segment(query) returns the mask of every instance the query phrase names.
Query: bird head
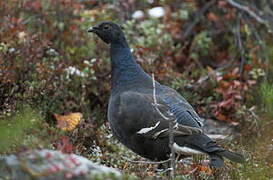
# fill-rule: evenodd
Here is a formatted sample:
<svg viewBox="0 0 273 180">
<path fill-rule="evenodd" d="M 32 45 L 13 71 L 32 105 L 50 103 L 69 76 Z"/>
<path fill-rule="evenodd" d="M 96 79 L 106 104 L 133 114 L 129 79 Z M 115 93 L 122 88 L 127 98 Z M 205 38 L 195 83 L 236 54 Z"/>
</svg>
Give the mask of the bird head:
<svg viewBox="0 0 273 180">
<path fill-rule="evenodd" d="M 97 25 L 89 28 L 88 31 L 89 32 L 95 33 L 97 35 L 106 43 L 109 44 L 113 43 L 117 43 L 120 41 L 126 40 L 125 39 L 124 34 L 120 25 L 118 25 L 112 22 L 102 22 Z"/>
</svg>

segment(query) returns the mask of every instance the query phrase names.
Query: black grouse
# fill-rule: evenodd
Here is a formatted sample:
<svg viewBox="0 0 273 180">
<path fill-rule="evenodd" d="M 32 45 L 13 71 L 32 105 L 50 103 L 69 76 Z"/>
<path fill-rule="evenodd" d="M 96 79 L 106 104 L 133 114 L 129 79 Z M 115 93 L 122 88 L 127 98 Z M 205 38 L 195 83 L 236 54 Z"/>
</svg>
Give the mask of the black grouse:
<svg viewBox="0 0 273 180">
<path fill-rule="evenodd" d="M 219 146 L 202 131 L 202 120 L 188 102 L 178 93 L 174 90 L 155 81 L 155 87 L 154 89 L 152 77 L 146 73 L 135 60 L 128 45 L 124 34 L 120 26 L 112 22 L 103 22 L 91 28 L 87 32 L 92 32 L 99 36 L 105 43 L 110 44 L 110 51 L 112 70 L 111 74 L 112 80 L 111 82 L 112 86 L 108 109 L 108 118 L 113 134 L 126 146 L 138 154 L 146 158 L 153 160 L 165 160 L 169 158 L 170 151 L 168 133 L 169 135 L 169 121 L 165 120 L 155 108 L 153 91 L 156 89 L 155 97 L 159 105 L 158 109 L 165 115 L 172 113 L 176 120 L 176 124 L 174 128 L 174 147 L 177 153 L 184 155 L 197 154 L 207 154 L 210 158 L 210 166 L 215 167 L 220 167 L 224 166 L 223 157 L 239 163 L 244 161 L 243 157 L 239 154 L 231 152 Z"/>
</svg>

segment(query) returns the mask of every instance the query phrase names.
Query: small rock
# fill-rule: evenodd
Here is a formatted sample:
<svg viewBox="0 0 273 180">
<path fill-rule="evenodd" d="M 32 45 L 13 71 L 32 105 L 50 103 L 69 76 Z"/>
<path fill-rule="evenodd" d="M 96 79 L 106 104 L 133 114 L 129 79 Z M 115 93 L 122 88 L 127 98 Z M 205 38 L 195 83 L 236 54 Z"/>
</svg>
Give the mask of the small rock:
<svg viewBox="0 0 273 180">
<path fill-rule="evenodd" d="M 204 129 L 205 133 L 210 134 L 223 134 L 221 135 L 233 134 L 235 133 L 234 126 L 231 125 L 227 123 L 222 123 L 224 122 L 217 121 L 210 119 L 206 119 L 204 122 Z"/>
</svg>

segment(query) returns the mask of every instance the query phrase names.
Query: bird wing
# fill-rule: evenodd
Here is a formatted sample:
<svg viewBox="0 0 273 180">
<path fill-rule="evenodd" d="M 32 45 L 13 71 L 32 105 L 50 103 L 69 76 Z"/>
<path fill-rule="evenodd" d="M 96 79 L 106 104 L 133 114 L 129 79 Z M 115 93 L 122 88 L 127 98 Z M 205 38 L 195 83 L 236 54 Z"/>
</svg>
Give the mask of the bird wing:
<svg viewBox="0 0 273 180">
<path fill-rule="evenodd" d="M 192 106 L 188 103 L 186 99 L 181 96 L 178 92 L 166 86 L 161 85 L 160 88 L 161 89 L 160 96 L 163 101 L 169 106 L 170 110 L 171 114 L 172 113 L 176 116 L 177 120 L 178 123 L 183 125 L 200 128 L 203 126 L 203 121 L 195 111 Z"/>
<path fill-rule="evenodd" d="M 169 120 L 175 120 L 174 130 L 173 131 L 175 136 L 185 135 L 189 135 L 202 133 L 201 127 L 196 125 L 193 123 L 187 123 L 192 121 L 195 122 L 194 118 L 188 113 L 184 113 L 183 108 L 177 108 L 175 109 L 169 106 L 161 96 L 162 95 L 156 95 L 156 99 L 158 104 L 154 104 L 154 98 L 152 92 L 145 92 L 127 91 L 120 94 L 120 101 L 118 111 L 121 118 L 128 123 L 122 123 L 126 124 L 124 128 L 130 131 L 140 135 L 145 136 L 149 138 L 156 138 L 165 137 L 169 136 Z M 169 115 L 171 111 L 173 111 L 173 115 Z M 169 118 L 167 119 L 163 117 Z"/>
</svg>

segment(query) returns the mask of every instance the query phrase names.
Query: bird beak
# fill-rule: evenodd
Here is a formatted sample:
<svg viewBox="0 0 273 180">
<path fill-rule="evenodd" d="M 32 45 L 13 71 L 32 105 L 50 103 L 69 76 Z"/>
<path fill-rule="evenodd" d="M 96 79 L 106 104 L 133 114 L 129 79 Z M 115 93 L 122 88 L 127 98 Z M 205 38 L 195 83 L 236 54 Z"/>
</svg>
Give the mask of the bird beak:
<svg viewBox="0 0 273 180">
<path fill-rule="evenodd" d="M 90 27 L 87 31 L 88 32 L 93 32 L 93 33 L 98 31 L 99 28 L 96 26 L 92 26 L 94 27 Z"/>
</svg>

